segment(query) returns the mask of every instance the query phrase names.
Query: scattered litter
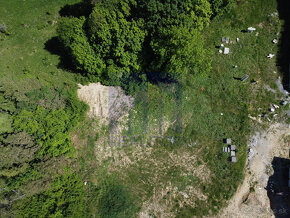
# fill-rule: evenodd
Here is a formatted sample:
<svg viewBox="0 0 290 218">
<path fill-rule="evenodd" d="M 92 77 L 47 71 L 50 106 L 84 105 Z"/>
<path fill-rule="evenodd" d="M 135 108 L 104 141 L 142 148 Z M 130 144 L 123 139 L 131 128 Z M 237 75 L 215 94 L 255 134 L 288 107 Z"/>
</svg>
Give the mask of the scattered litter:
<svg viewBox="0 0 290 218">
<path fill-rule="evenodd" d="M 238 38 L 236 38 L 236 40 L 238 43 L 240 39 Z"/>
<path fill-rule="evenodd" d="M 87 181 L 86 182 L 85 180 L 84 185 L 87 185 Z"/>
<path fill-rule="evenodd" d="M 248 74 L 244 75 L 241 79 L 242 82 L 248 79 L 250 77 L 247 75 Z"/>
<path fill-rule="evenodd" d="M 249 31 L 250 33 L 256 30 L 257 29 L 253 27 L 249 27 L 248 29 L 248 33 Z"/>
<path fill-rule="evenodd" d="M 275 45 L 276 43 L 277 45 L 278 41 L 277 39 L 273 39 L 272 41 Z"/>
<path fill-rule="evenodd" d="M 224 48 L 224 44 L 221 44 L 220 47 L 220 49 L 223 49 Z"/>
<path fill-rule="evenodd" d="M 237 68 L 237 65 L 234 65 L 233 68 Z"/>
<path fill-rule="evenodd" d="M 257 36 L 259 35 L 259 32 L 258 32 L 254 35 Z"/>
<path fill-rule="evenodd" d="M 285 106 L 287 103 L 287 101 L 283 100 L 283 102 L 282 100 L 280 104 L 283 106 Z"/>
<path fill-rule="evenodd" d="M 223 116 L 223 113 L 219 114 L 222 116 Z"/>
<path fill-rule="evenodd" d="M 229 54 L 229 48 L 226 48 L 225 46 L 224 50 L 224 54 Z"/>
<path fill-rule="evenodd" d="M 269 16 L 274 17 L 278 15 L 278 13 L 276 12 L 272 12 L 274 13 L 269 14 Z"/>
<path fill-rule="evenodd" d="M 226 39 L 224 38 L 222 38 L 222 43 L 225 43 L 226 41 Z"/>
<path fill-rule="evenodd" d="M 233 151 L 236 150 L 236 146 L 234 145 L 230 145 L 230 149 Z"/>
<path fill-rule="evenodd" d="M 256 83 L 260 82 L 253 79 L 251 80 L 251 84 L 258 84 Z"/>
<path fill-rule="evenodd" d="M 233 41 L 231 39 L 230 44 L 233 44 Z"/>
<path fill-rule="evenodd" d="M 279 106 L 275 104 L 272 104 L 272 105 L 275 109 L 279 109 Z"/>
<path fill-rule="evenodd" d="M 277 117 L 278 115 L 279 114 L 274 114 L 273 117 Z"/>
<path fill-rule="evenodd" d="M 276 55 L 274 54 L 268 54 L 267 58 L 271 58 L 270 59 L 274 57 Z"/>
<path fill-rule="evenodd" d="M 270 108 L 269 109 L 270 112 L 274 112 L 276 110 L 272 107 Z"/>
<path fill-rule="evenodd" d="M 223 51 L 221 50 L 219 50 L 219 53 L 223 53 Z"/>
<path fill-rule="evenodd" d="M 274 71 L 272 72 L 275 74 L 278 72 Z"/>
<path fill-rule="evenodd" d="M 226 38 L 226 42 L 228 45 L 229 41 L 229 37 Z"/>
</svg>

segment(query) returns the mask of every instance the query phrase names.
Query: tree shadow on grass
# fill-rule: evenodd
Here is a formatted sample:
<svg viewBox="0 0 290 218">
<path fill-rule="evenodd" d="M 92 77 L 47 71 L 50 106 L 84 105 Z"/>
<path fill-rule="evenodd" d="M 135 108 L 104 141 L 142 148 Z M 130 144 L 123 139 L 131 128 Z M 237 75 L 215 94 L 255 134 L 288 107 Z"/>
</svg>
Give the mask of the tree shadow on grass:
<svg viewBox="0 0 290 218">
<path fill-rule="evenodd" d="M 60 57 L 60 61 L 57 67 L 62 69 L 74 72 L 76 72 L 75 68 L 74 68 L 70 57 L 67 53 L 63 47 L 63 46 L 57 37 L 54 37 L 50 39 L 45 43 L 45 49 L 54 55 L 58 55 Z"/>
<path fill-rule="evenodd" d="M 66 51 L 62 44 L 57 37 L 54 37 L 50 39 L 45 43 L 45 49 L 51 53 L 51 54 L 58 55 L 60 58 L 60 62 L 57 67 L 68 71 L 76 73 L 80 73 L 75 68 L 72 63 L 71 58 Z M 61 8 L 59 12 L 60 16 L 63 17 L 70 17 L 70 16 L 74 17 L 78 17 L 78 18 L 82 16 L 88 17 L 89 15 L 92 11 L 93 7 L 91 4 L 83 2 L 82 2 L 71 5 L 66 5 Z"/>
<path fill-rule="evenodd" d="M 78 17 L 78 18 L 82 16 L 88 17 L 92 11 L 93 7 L 92 5 L 87 3 L 82 2 L 71 5 L 66 5 L 60 9 L 62 10 L 59 11 L 60 16 L 64 17 L 68 17 L 70 16 L 74 17 Z"/>
<path fill-rule="evenodd" d="M 277 0 L 278 6 L 279 18 L 284 21 L 283 29 L 281 33 L 282 35 L 280 39 L 280 42 L 278 56 L 277 65 L 279 66 L 280 70 L 283 74 L 283 85 L 285 89 L 289 91 L 290 89 L 290 68 L 290 38 L 290 1 L 288 0 Z"/>
</svg>

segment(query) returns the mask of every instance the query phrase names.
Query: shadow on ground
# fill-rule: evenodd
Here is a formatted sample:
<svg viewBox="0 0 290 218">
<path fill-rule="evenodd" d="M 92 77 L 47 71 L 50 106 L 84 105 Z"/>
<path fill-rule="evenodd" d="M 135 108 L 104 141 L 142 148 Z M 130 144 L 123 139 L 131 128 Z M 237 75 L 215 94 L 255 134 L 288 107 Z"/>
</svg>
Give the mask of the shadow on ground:
<svg viewBox="0 0 290 218">
<path fill-rule="evenodd" d="M 270 206 L 275 215 L 276 218 L 286 218 L 290 217 L 290 188 L 288 187 L 289 171 L 290 163 L 290 159 L 281 158 L 277 157 L 274 157 L 272 163 L 274 173 L 273 175 L 269 177 L 268 183 L 266 188 L 267 190 L 267 194 L 269 198 L 270 202 Z"/>
<path fill-rule="evenodd" d="M 288 0 L 277 0 L 278 6 L 279 18 L 284 21 L 284 23 L 283 28 L 281 33 L 282 35 L 280 39 L 279 48 L 279 52 L 278 57 L 277 64 L 280 68 L 281 73 L 283 73 L 283 84 L 285 89 L 289 91 L 290 89 L 290 68 L 290 64 L 289 66 L 290 60 L 290 1 Z"/>
<path fill-rule="evenodd" d="M 50 39 L 45 43 L 45 49 L 51 53 L 51 54 L 58 55 L 60 58 L 60 62 L 58 65 L 59 68 L 73 72 L 78 73 L 73 65 L 71 59 L 61 43 L 58 39 L 57 37 L 54 37 Z M 69 16 L 76 17 L 80 18 L 79 17 L 83 16 L 88 17 L 91 12 L 93 8 L 93 6 L 87 3 L 82 2 L 76 4 L 63 6 L 60 10 L 59 13 L 61 17 L 71 17 Z"/>
</svg>

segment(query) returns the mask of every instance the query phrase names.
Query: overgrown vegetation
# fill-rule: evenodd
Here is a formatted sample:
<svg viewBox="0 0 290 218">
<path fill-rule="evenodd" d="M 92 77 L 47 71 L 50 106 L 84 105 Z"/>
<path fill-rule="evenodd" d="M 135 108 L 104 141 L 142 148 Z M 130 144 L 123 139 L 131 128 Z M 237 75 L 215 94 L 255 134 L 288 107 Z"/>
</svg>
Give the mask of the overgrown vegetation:
<svg viewBox="0 0 290 218">
<path fill-rule="evenodd" d="M 58 0 L 48 3 L 44 0 L 34 1 L 0 1 L 0 13 L 4 15 L 0 20 L 0 35 L 0 92 L 0 216 L 38 217 L 135 217 L 140 211 L 153 217 L 171 215 L 179 217 L 203 216 L 217 214 L 234 193 L 243 178 L 247 138 L 257 124 L 247 118 L 249 114 L 256 117 L 268 109 L 269 103 L 279 103 L 280 94 L 265 90 L 265 84 L 275 89 L 275 60 L 266 59 L 267 53 L 277 53 L 277 46 L 270 43 L 280 30 L 281 24 L 278 17 L 267 16 L 277 8 L 275 0 L 243 1 L 238 5 L 230 0 L 155 1 L 129 0 L 124 1 L 116 0 L 100 1 Z M 180 110 L 182 117 L 182 131 L 179 142 L 171 146 L 168 140 L 157 140 L 158 147 L 140 149 L 133 147 L 119 148 L 107 156 L 96 149 L 96 143 L 103 143 L 108 133 L 99 123 L 85 118 L 86 105 L 78 100 L 76 93 L 76 82 L 99 82 L 108 85 L 119 85 L 135 97 L 135 107 L 130 111 L 131 127 L 129 136 L 144 134 L 144 110 L 148 114 L 147 135 L 157 134 L 161 111 L 163 121 L 168 126 L 162 134 L 171 138 L 175 133 L 176 110 Z M 237 147 L 238 162 L 234 164 L 229 163 L 227 155 L 222 152 L 222 139 L 231 137 Z M 217 47 L 222 37 L 229 37 L 234 42 L 229 45 L 231 53 L 227 56 L 218 53 Z M 176 109 L 176 84 L 182 85 L 180 101 L 182 107 Z M 258 34 L 242 33 L 249 26 L 256 26 Z M 137 92 L 141 85 L 147 84 L 146 98 L 142 89 Z M 246 73 L 251 77 L 242 83 L 239 79 Z M 239 37 L 239 44 L 234 40 Z M 160 199 L 158 193 L 164 194 Z"/>
</svg>

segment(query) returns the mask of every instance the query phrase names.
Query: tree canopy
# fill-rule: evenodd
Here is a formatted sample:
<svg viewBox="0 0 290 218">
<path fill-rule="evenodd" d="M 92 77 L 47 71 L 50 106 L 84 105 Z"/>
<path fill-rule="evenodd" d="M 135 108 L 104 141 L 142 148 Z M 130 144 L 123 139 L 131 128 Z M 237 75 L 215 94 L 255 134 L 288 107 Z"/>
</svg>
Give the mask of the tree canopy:
<svg viewBox="0 0 290 218">
<path fill-rule="evenodd" d="M 75 67 L 94 81 L 100 81 L 105 84 L 116 85 L 127 85 L 133 79 L 140 79 L 142 74 L 153 80 L 174 80 L 184 73 L 198 73 L 200 64 L 204 61 L 204 54 L 202 46 L 202 41 L 198 32 L 209 24 L 212 13 L 212 5 L 206 0 L 184 0 L 180 1 L 174 0 L 164 0 L 160 1 L 152 0 L 147 1 L 141 0 L 129 0 L 125 1 L 115 0 L 109 0 L 105 1 L 84 1 L 94 6 L 91 14 L 87 17 L 75 18 L 77 17 L 64 18 L 58 28 L 58 35 L 60 40 L 68 52 Z"/>
</svg>

